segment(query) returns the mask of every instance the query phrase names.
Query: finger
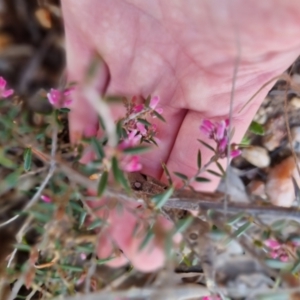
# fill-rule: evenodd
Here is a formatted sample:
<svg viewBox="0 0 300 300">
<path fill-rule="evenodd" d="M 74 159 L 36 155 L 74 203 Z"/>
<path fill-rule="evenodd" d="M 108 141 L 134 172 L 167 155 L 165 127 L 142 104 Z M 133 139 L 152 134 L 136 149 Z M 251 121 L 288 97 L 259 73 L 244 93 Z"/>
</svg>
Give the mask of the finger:
<svg viewBox="0 0 300 300">
<path fill-rule="evenodd" d="M 197 168 L 196 162 L 198 149 L 201 149 L 203 165 L 209 161 L 213 154 L 210 150 L 199 144 L 196 139 L 201 139 L 213 146 L 213 141 L 204 136 L 199 129 L 200 122 L 204 119 L 209 119 L 213 121 L 229 119 L 230 91 L 217 96 L 212 95 L 201 99 L 202 103 L 199 103 L 198 107 L 206 108 L 205 113 L 190 111 L 186 116 L 179 131 L 178 135 L 168 160 L 167 166 L 169 170 L 183 173 L 190 177 L 197 173 Z M 267 67 L 268 72 L 257 74 L 252 74 L 243 69 L 237 82 L 233 106 L 232 126 L 236 129 L 233 142 L 240 142 L 246 131 L 257 110 L 271 86 L 272 83 L 265 87 L 258 96 L 254 98 L 242 112 L 239 112 L 244 103 L 253 95 L 260 86 L 260 79 L 262 78 L 267 82 L 272 78 L 284 71 L 287 66 L 293 62 L 296 57 L 296 51 L 290 51 L 288 54 L 278 55 L 276 63 L 273 66 L 274 58 L 272 58 L 272 64 Z M 212 181 L 208 184 L 203 184 L 195 183 L 193 184 L 196 189 L 211 191 L 217 186 L 219 180 L 208 173 L 204 174 Z M 226 168 L 227 162 L 225 158 L 220 161 L 223 168 Z M 210 168 L 218 172 L 216 165 Z M 192 101 L 190 103 L 196 107 L 196 103 Z M 216 107 L 217 109 L 212 110 L 211 107 Z M 275 70 L 270 68 L 275 65 Z"/>
</svg>

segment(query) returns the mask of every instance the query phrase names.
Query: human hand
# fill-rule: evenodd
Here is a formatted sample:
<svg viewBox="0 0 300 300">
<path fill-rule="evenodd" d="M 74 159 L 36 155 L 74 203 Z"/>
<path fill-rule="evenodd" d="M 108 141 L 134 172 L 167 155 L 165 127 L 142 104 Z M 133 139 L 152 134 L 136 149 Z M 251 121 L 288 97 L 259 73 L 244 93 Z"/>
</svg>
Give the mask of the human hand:
<svg viewBox="0 0 300 300">
<path fill-rule="evenodd" d="M 78 1 L 62 0 L 65 23 L 68 71 L 70 81 L 82 82 L 88 64 L 94 51 L 98 52 L 106 63 L 101 72 L 97 86 L 101 93 L 130 96 L 137 95 L 146 98 L 149 94 L 160 96 L 164 114 L 167 124 L 157 123 L 160 145 L 150 153 L 142 156 L 143 172 L 158 178 L 162 176 L 161 162 L 166 162 L 170 171 L 179 171 L 191 177 L 196 171 L 196 159 L 199 146 L 197 138 L 207 140 L 198 129 L 202 119 L 219 120 L 228 118 L 234 65 L 237 57 L 240 54 L 233 106 L 233 125 L 235 129 L 235 141 L 239 141 L 242 137 L 270 86 L 265 87 L 259 95 L 240 113 L 240 109 L 261 86 L 275 76 L 280 74 L 295 60 L 299 53 L 300 13 L 300 3 L 295 1 L 287 2 L 283 0 L 249 1 L 168 1 L 100 1 L 92 0 Z M 78 92 L 75 99 L 70 116 L 71 137 L 73 141 L 81 134 L 94 135 L 97 130 L 97 115 Z M 129 259 L 137 255 L 135 251 L 128 251 L 135 242 L 127 240 L 122 249 Z M 210 157 L 209 150 L 200 147 L 204 164 Z M 153 261 L 161 261 L 157 252 L 148 256 Z M 158 266 L 154 265 L 139 265 L 140 269 L 148 270 Z M 209 185 L 201 186 L 202 189 L 214 189 L 216 180 Z M 115 224 L 116 220 L 112 212 L 111 224 Z M 120 116 L 120 111 L 113 111 L 116 118 Z M 121 237 L 117 233 L 113 237 L 116 241 Z M 130 220 L 129 215 L 123 221 Z M 164 257 L 161 249 L 160 257 Z"/>
</svg>

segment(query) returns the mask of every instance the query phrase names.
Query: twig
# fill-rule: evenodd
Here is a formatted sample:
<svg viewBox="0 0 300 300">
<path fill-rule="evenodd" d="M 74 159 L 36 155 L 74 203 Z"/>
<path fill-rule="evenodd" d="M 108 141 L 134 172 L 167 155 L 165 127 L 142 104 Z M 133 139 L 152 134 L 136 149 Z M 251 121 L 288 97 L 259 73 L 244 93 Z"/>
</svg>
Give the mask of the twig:
<svg viewBox="0 0 300 300">
<path fill-rule="evenodd" d="M 104 123 L 106 128 L 106 132 L 108 136 L 108 143 L 113 147 L 117 145 L 118 141 L 118 139 L 116 131 L 116 126 L 113 118 L 111 115 L 111 111 L 109 107 L 103 100 L 94 87 L 89 86 L 84 88 L 84 95 L 89 102 L 92 106 L 93 108 L 101 117 Z"/>
<path fill-rule="evenodd" d="M 99 292 L 83 296 L 84 295 L 79 295 L 65 298 L 59 297 L 54 300 L 59 300 L 63 299 L 68 300 L 82 300 L 80 299 L 89 300 L 114 300 L 120 297 L 130 299 L 147 299 L 156 294 L 157 296 L 158 288 L 134 288 L 124 291 Z M 161 288 L 160 287 L 159 292 L 160 299 L 171 300 L 181 299 L 181 300 L 194 298 L 198 298 L 203 296 L 207 296 L 208 292 L 206 288 L 202 287 L 181 286 L 177 287 Z"/>
</svg>

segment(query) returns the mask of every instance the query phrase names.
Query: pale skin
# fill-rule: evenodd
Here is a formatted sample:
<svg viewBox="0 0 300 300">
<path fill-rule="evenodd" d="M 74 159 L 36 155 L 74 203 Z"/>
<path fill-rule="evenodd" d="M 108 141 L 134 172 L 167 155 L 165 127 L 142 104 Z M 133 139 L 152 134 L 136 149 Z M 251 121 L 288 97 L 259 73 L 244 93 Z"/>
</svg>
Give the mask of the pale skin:
<svg viewBox="0 0 300 300">
<path fill-rule="evenodd" d="M 240 141 L 271 85 L 269 85 L 240 112 L 241 107 L 262 85 L 288 68 L 300 53 L 300 2 L 280 0 L 248 1 L 237 0 L 227 1 L 213 0 L 165 1 L 154 0 L 150 1 L 136 0 L 127 1 L 107 0 L 63 0 L 62 4 L 65 23 L 68 72 L 69 80 L 81 83 L 93 52 L 100 54 L 106 65 L 101 71 L 96 86 L 100 93 L 146 97 L 150 94 L 160 96 L 161 100 L 159 106 L 163 108 L 167 125 L 155 120 L 159 130 L 158 137 L 160 141 L 159 148 L 142 157 L 143 172 L 158 178 L 162 178 L 161 162 L 165 162 L 171 171 L 179 171 L 191 177 L 196 171 L 196 159 L 199 145 L 197 138 L 205 139 L 198 129 L 202 119 L 219 120 L 228 118 L 234 66 L 237 56 L 240 54 L 233 106 L 233 124 L 235 130 L 234 142 Z M 164 260 L 163 250 L 153 241 L 155 251 L 138 253 L 138 242 L 130 233 L 136 222 L 132 214 L 122 217 L 116 226 L 114 211 L 110 217 L 111 225 L 110 236 L 137 268 L 148 271 L 160 267 Z M 97 115 L 89 106 L 82 95 L 77 92 L 70 116 L 71 137 L 73 142 L 81 135 L 95 135 L 97 131 Z M 99 247 L 98 255 L 103 257 L 108 256 L 111 250 L 109 239 L 105 239 Z M 215 180 L 208 186 L 194 186 L 199 189 L 212 190 L 217 185 Z M 205 148 L 201 148 L 204 163 L 212 156 Z M 126 224 L 127 240 L 119 231 L 121 224 Z M 124 258 L 112 264 L 117 265 L 126 262 Z M 120 116 L 120 110 L 114 110 L 115 118 Z M 170 226 L 164 219 L 161 223 Z"/>
</svg>

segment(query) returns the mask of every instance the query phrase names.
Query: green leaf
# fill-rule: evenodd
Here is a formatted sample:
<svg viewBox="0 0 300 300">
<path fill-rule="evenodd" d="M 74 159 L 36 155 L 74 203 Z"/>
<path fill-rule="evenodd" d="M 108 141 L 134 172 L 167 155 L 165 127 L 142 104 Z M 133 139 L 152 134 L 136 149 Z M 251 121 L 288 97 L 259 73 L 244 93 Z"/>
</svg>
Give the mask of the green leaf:
<svg viewBox="0 0 300 300">
<path fill-rule="evenodd" d="M 121 120 L 117 122 L 116 127 L 117 134 L 120 140 L 123 136 L 123 121 Z"/>
<path fill-rule="evenodd" d="M 149 107 L 151 99 L 151 95 L 150 95 L 146 98 L 145 102 L 145 106 L 148 107 Z"/>
<path fill-rule="evenodd" d="M 152 148 L 145 146 L 137 146 L 129 148 L 123 150 L 124 153 L 127 154 L 138 154 L 146 152 L 150 150 Z"/>
<path fill-rule="evenodd" d="M 96 262 L 98 265 L 102 265 L 114 259 L 116 257 L 107 257 L 109 258 L 100 259 L 96 260 Z"/>
<path fill-rule="evenodd" d="M 77 272 L 81 272 L 85 270 L 81 267 L 71 265 L 63 264 L 62 264 L 58 266 L 60 267 L 60 268 L 67 271 Z"/>
<path fill-rule="evenodd" d="M 139 123 L 141 123 L 146 126 L 151 126 L 151 123 L 149 122 L 145 119 L 137 118 L 139 119 L 137 119 Z"/>
<path fill-rule="evenodd" d="M 0 165 L 10 169 L 12 169 L 16 168 L 16 164 L 11 160 L 7 157 L 6 157 L 4 149 L 0 148 Z"/>
<path fill-rule="evenodd" d="M 105 156 L 105 154 L 103 149 L 102 144 L 99 140 L 94 137 L 93 136 L 90 140 L 92 146 L 96 153 L 98 157 L 98 158 L 102 160 Z"/>
<path fill-rule="evenodd" d="M 232 225 L 239 221 L 244 217 L 245 217 L 245 213 L 244 212 L 240 212 L 242 213 L 239 213 L 235 215 L 228 219 L 227 224 Z"/>
<path fill-rule="evenodd" d="M 201 168 L 202 162 L 201 153 L 200 149 L 198 151 L 197 160 L 197 164 L 199 171 Z"/>
<path fill-rule="evenodd" d="M 157 195 L 152 198 L 152 200 L 155 204 L 156 208 L 159 209 L 164 205 L 171 196 L 172 195 L 174 191 L 174 187 L 172 185 L 168 190 L 161 194 Z"/>
<path fill-rule="evenodd" d="M 250 145 L 251 141 L 248 137 L 244 136 L 240 144 L 243 145 Z"/>
<path fill-rule="evenodd" d="M 159 119 L 164 122 L 166 122 L 166 120 L 158 113 L 157 113 L 154 109 L 152 113 Z"/>
<path fill-rule="evenodd" d="M 59 111 L 65 113 L 69 113 L 71 110 L 69 108 L 63 107 L 64 108 L 60 108 Z"/>
<path fill-rule="evenodd" d="M 281 269 L 290 270 L 293 266 L 293 262 L 286 262 L 274 259 L 266 259 L 265 261 L 266 265 L 270 267 L 270 268 L 277 269 Z"/>
<path fill-rule="evenodd" d="M 104 192 L 106 188 L 108 180 L 108 175 L 110 174 L 106 171 L 104 171 L 100 178 L 98 186 L 97 194 L 100 198 Z"/>
<path fill-rule="evenodd" d="M 233 234 L 235 237 L 239 237 L 240 236 L 244 233 L 252 226 L 252 222 L 247 222 L 244 224 L 236 230 Z"/>
<path fill-rule="evenodd" d="M 24 251 L 30 252 L 32 248 L 30 245 L 24 244 L 15 244 L 13 247 L 19 250 Z"/>
<path fill-rule="evenodd" d="M 104 223 L 104 221 L 103 220 L 98 218 L 99 219 L 94 220 L 88 227 L 87 229 L 90 230 L 92 230 L 98 227 L 103 225 Z"/>
<path fill-rule="evenodd" d="M 199 139 L 197 139 L 199 142 L 207 148 L 214 152 L 215 154 L 215 152 L 214 148 L 205 142 Z"/>
<path fill-rule="evenodd" d="M 24 169 L 25 171 L 29 171 L 31 167 L 32 157 L 32 149 L 30 148 L 26 148 L 24 152 Z"/>
<path fill-rule="evenodd" d="M 249 130 L 253 133 L 257 135 L 264 135 L 265 133 L 264 129 L 262 125 L 254 121 L 252 121 L 252 123 L 250 125 Z"/>
<path fill-rule="evenodd" d="M 223 177 L 222 174 L 220 174 L 212 170 L 208 169 L 207 172 L 209 172 L 209 173 L 218 177 Z"/>
<path fill-rule="evenodd" d="M 195 180 L 197 182 L 210 182 L 211 180 L 207 178 L 203 177 L 196 177 Z"/>
<path fill-rule="evenodd" d="M 183 180 L 186 180 L 184 181 L 188 180 L 188 176 L 186 176 L 186 175 L 179 172 L 173 172 L 175 175 Z"/>
<path fill-rule="evenodd" d="M 82 227 L 85 221 L 87 216 L 87 212 L 81 212 L 79 219 L 79 228 L 83 228 Z"/>
<path fill-rule="evenodd" d="M 222 175 L 222 176 L 226 175 L 225 171 L 220 163 L 216 161 L 216 164 Z"/>
<path fill-rule="evenodd" d="M 154 238 L 154 232 L 150 229 L 147 233 L 145 237 L 141 243 L 139 247 L 139 251 L 143 250 L 147 245 L 150 241 L 150 240 Z"/>
<path fill-rule="evenodd" d="M 193 217 L 187 217 L 189 218 L 185 218 L 181 220 L 177 221 L 175 228 L 175 233 L 179 233 L 183 232 L 191 225 L 193 221 Z"/>
<path fill-rule="evenodd" d="M 124 175 L 123 171 L 119 168 L 118 161 L 116 157 L 113 157 L 112 160 L 112 168 L 114 177 L 116 181 L 120 184 L 129 192 L 130 190 L 128 183 Z"/>
</svg>

